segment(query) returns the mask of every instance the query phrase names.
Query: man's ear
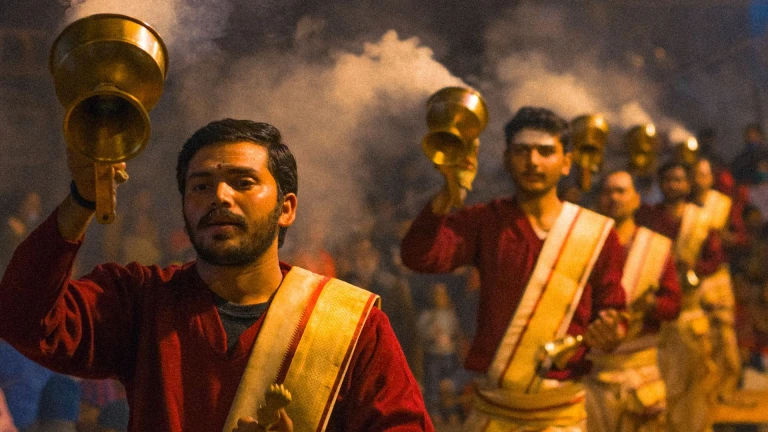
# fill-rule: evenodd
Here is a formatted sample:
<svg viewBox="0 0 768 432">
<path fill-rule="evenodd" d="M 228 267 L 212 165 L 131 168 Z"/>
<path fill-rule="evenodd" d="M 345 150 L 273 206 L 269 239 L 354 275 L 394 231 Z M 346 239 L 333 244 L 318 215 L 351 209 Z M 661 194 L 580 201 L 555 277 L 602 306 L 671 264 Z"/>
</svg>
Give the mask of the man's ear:
<svg viewBox="0 0 768 432">
<path fill-rule="evenodd" d="M 280 216 L 278 220 L 278 225 L 285 228 L 289 227 L 295 221 L 296 215 L 297 201 L 297 197 L 295 193 L 286 193 L 283 199 L 282 207 L 282 211 Z"/>
<path fill-rule="evenodd" d="M 568 176 L 571 170 L 573 161 L 573 151 L 568 151 L 570 152 L 564 152 L 563 159 L 563 167 L 561 171 L 562 176 Z"/>
</svg>

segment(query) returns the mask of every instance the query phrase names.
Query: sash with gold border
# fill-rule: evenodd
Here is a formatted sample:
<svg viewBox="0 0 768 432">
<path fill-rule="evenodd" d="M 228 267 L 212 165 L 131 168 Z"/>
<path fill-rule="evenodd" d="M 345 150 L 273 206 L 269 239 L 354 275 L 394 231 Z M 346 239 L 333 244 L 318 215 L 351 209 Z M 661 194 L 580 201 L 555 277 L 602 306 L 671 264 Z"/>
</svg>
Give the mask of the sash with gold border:
<svg viewBox="0 0 768 432">
<path fill-rule="evenodd" d="M 683 215 L 680 230 L 674 244 L 674 249 L 677 259 L 682 261 L 693 267 L 698 260 L 701 249 L 709 234 L 711 226 L 710 213 L 703 210 L 704 208 L 692 203 L 686 203 Z"/>
<path fill-rule="evenodd" d="M 258 407 L 263 404 L 265 392 L 272 383 L 283 384 L 292 394 L 293 400 L 286 410 L 297 431 L 323 431 L 326 427 L 361 331 L 373 307 L 379 307 L 379 296 L 339 280 L 321 276 L 294 266 L 285 276 L 268 309 L 225 423 L 224 432 L 230 432 L 236 427 L 238 418 L 250 416 L 255 418 Z"/>
<path fill-rule="evenodd" d="M 671 250 L 672 240 L 645 227 L 638 227 L 629 250 L 623 271 L 622 284 L 625 290 L 628 306 L 649 291 L 655 292 L 659 286 L 659 281 L 661 277 Z"/>
<path fill-rule="evenodd" d="M 709 216 L 711 229 L 718 230 L 725 228 L 730 216 L 732 202 L 731 198 L 726 195 L 715 190 L 710 190 L 705 194 L 703 205 L 704 210 Z"/>
<path fill-rule="evenodd" d="M 590 274 L 614 222 L 609 218 L 565 201 L 561 212 L 546 239 L 522 298 L 503 338 L 487 374 L 490 381 L 501 388 L 522 392 L 528 391 L 536 377 L 536 353 L 547 342 L 565 336 Z"/>
</svg>

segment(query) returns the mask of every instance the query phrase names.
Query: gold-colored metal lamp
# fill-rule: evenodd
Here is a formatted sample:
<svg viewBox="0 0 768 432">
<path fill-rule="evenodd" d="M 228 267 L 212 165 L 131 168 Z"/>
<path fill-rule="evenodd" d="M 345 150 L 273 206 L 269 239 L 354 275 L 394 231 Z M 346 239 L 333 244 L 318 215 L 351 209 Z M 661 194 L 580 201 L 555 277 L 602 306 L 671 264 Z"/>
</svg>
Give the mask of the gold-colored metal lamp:
<svg viewBox="0 0 768 432">
<path fill-rule="evenodd" d="M 675 143 L 674 150 L 675 160 L 689 167 L 693 166 L 698 161 L 700 150 L 698 142 L 695 137 L 691 136 L 684 141 L 683 142 Z"/>
<path fill-rule="evenodd" d="M 570 136 L 573 145 L 574 161 L 581 169 L 580 188 L 585 191 L 590 190 L 592 175 L 598 173 L 602 166 L 603 162 L 605 148 L 609 129 L 605 118 L 600 114 L 578 116 L 570 124 Z"/>
<path fill-rule="evenodd" d="M 624 143 L 626 148 L 630 155 L 629 162 L 629 167 L 631 171 L 641 176 L 648 176 L 652 174 L 653 167 L 655 162 L 659 144 L 655 125 L 649 123 L 635 126 L 628 130 L 624 138 Z"/>
<path fill-rule="evenodd" d="M 488 124 L 488 110 L 485 102 L 479 92 L 471 89 L 459 87 L 446 87 L 431 95 L 427 102 L 427 124 L 429 131 L 422 140 L 422 147 L 424 152 L 433 163 L 440 166 L 457 166 L 457 178 L 460 188 L 471 190 L 473 181 L 477 172 L 477 154 L 479 147 L 479 136 Z M 458 206 L 462 204 L 458 191 L 451 191 L 453 205 Z"/>
<path fill-rule="evenodd" d="M 148 112 L 159 102 L 168 68 L 168 52 L 159 34 L 148 25 L 134 18 L 116 14 L 95 14 L 76 21 L 67 26 L 54 42 L 50 52 L 49 65 L 54 81 L 57 97 L 66 110 L 63 126 L 64 138 L 70 148 L 96 162 L 96 206 L 97 220 L 101 223 L 110 223 L 114 220 L 115 210 L 112 164 L 122 162 L 136 156 L 145 148 L 150 136 L 150 123 Z"/>
</svg>

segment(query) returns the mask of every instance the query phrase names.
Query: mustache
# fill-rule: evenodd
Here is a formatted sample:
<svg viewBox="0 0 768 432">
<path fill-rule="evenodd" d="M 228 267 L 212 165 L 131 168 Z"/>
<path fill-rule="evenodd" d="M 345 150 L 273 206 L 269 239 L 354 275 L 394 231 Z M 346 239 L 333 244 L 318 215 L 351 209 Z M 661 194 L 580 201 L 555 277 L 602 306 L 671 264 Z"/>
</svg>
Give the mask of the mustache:
<svg viewBox="0 0 768 432">
<path fill-rule="evenodd" d="M 541 172 L 533 171 L 524 171 L 524 172 L 520 174 L 523 176 L 530 176 L 545 177 L 545 174 Z"/>
<path fill-rule="evenodd" d="M 220 224 L 231 224 L 245 227 L 247 223 L 244 217 L 231 212 L 225 208 L 214 208 L 200 219 L 198 223 L 198 228 L 200 228 L 211 225 Z"/>
</svg>

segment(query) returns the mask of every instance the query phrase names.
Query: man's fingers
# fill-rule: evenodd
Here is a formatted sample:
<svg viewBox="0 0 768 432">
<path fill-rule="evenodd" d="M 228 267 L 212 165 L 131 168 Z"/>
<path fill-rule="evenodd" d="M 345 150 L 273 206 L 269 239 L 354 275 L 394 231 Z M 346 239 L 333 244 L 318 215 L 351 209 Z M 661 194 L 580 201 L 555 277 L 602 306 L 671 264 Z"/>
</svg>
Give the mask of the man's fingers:
<svg viewBox="0 0 768 432">
<path fill-rule="evenodd" d="M 266 430 L 260 424 L 252 417 L 241 417 L 237 422 L 237 427 L 232 432 L 262 432 Z"/>
<path fill-rule="evenodd" d="M 129 178 L 128 174 L 125 170 L 126 166 L 125 162 L 121 164 L 116 164 L 113 166 L 115 175 L 114 174 L 115 183 L 120 184 L 125 183 Z"/>
<path fill-rule="evenodd" d="M 293 425 L 292 421 L 283 407 L 279 411 L 279 420 L 270 430 L 274 431 L 287 432 L 293 432 Z"/>
</svg>

